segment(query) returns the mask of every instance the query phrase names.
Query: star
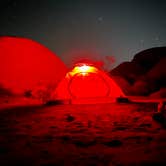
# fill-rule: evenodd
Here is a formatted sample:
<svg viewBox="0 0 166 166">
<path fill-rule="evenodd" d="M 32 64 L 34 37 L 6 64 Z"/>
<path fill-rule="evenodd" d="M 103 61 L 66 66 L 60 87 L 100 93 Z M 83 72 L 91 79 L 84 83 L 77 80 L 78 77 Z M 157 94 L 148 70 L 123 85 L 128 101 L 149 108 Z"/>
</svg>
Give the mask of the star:
<svg viewBox="0 0 166 166">
<path fill-rule="evenodd" d="M 156 41 L 159 41 L 159 37 L 157 35 L 155 38 Z"/>
<path fill-rule="evenodd" d="M 99 16 L 101 17 L 98 17 L 98 21 L 102 22 L 103 21 L 103 17 Z"/>
</svg>

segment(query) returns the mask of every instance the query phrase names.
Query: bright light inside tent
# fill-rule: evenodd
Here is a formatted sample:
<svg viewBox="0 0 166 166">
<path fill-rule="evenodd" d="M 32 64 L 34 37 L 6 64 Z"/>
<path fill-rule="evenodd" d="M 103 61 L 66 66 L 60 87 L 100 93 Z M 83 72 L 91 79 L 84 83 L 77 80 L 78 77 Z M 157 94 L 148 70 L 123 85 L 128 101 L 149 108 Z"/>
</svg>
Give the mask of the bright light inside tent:
<svg viewBox="0 0 166 166">
<path fill-rule="evenodd" d="M 78 66 L 77 69 L 79 73 L 81 73 L 85 74 L 91 72 L 95 71 L 94 70 L 94 67 L 90 66 L 84 64 L 83 66 Z"/>
<path fill-rule="evenodd" d="M 96 67 L 92 66 L 93 65 L 84 64 L 80 63 L 82 64 L 77 64 L 74 68 L 70 73 L 70 75 L 81 74 L 84 76 L 90 73 L 96 73 L 97 71 Z"/>
<path fill-rule="evenodd" d="M 78 66 L 78 70 L 82 73 L 86 73 L 91 71 L 91 66 L 84 65 L 79 67 Z"/>
</svg>

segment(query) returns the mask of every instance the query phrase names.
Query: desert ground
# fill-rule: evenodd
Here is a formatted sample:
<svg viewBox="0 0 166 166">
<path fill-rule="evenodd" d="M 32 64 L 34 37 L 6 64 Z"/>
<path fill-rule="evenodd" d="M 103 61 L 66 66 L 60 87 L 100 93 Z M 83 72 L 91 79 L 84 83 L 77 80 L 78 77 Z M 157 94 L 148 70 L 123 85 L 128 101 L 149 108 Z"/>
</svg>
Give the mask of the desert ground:
<svg viewBox="0 0 166 166">
<path fill-rule="evenodd" d="M 74 105 L 70 104 L 66 105 L 61 105 L 47 106 L 34 103 L 30 104 L 24 100 L 24 104 L 20 104 L 16 102 L 12 104 L 6 100 L 1 100 L 0 113 L 0 166 L 10 165 L 27 166 L 39 165 L 44 166 L 116 166 L 133 166 L 137 165 L 148 166 L 153 165 L 157 166 L 162 165 L 166 165 L 166 130 L 164 126 L 152 119 L 152 115 L 157 111 L 157 105 L 154 103 L 114 103 L 81 105 L 81 104 Z"/>
</svg>

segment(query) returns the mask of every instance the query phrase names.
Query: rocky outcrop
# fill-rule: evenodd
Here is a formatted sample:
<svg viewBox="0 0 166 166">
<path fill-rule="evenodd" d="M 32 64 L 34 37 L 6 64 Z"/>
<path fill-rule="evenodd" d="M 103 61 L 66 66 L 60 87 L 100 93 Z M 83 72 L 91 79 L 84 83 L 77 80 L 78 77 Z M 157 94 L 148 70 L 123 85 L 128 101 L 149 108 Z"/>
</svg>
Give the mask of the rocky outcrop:
<svg viewBox="0 0 166 166">
<path fill-rule="evenodd" d="M 130 62 L 125 62 L 121 64 L 114 69 L 110 72 L 110 75 L 114 77 L 116 82 L 118 82 L 122 89 L 126 90 L 123 92 L 127 92 L 127 95 L 149 95 L 158 91 L 166 87 L 166 47 L 158 47 L 156 48 L 152 48 L 141 52 L 135 55 L 132 61 Z M 127 87 L 125 81 L 118 81 L 117 77 L 120 77 L 126 80 L 129 84 Z"/>
</svg>

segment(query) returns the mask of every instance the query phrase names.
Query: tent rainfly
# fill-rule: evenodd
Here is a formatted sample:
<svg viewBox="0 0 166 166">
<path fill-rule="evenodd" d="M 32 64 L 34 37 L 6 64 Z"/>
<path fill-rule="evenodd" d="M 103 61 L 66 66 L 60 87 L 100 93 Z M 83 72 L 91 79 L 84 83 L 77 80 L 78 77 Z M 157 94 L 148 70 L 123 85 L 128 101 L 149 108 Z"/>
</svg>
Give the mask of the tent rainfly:
<svg viewBox="0 0 166 166">
<path fill-rule="evenodd" d="M 89 64 L 80 63 L 76 64 L 74 68 L 66 74 L 65 78 L 62 79 L 58 85 L 52 97 L 57 100 L 68 101 L 72 103 L 98 103 L 105 102 L 113 100 L 115 101 L 117 97 L 123 97 L 125 96 L 121 89 L 120 88 L 114 81 L 114 80 L 103 71 L 98 69 L 98 68 L 90 64 Z"/>
</svg>

